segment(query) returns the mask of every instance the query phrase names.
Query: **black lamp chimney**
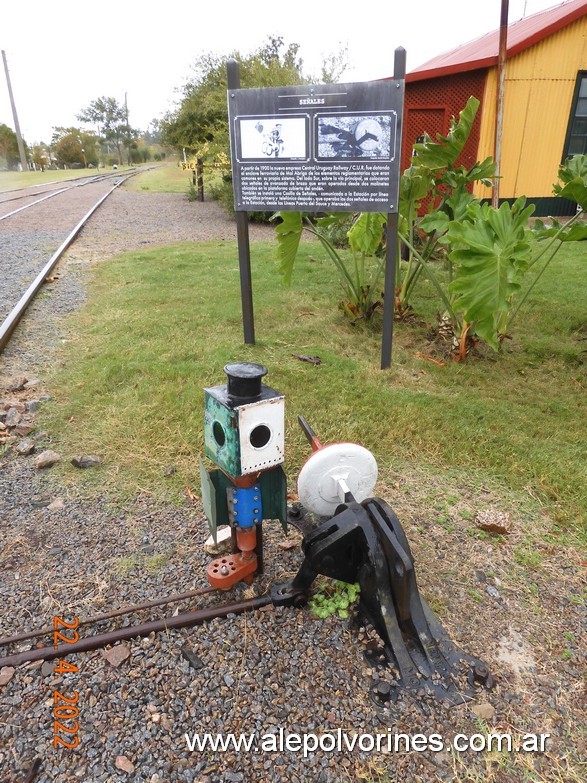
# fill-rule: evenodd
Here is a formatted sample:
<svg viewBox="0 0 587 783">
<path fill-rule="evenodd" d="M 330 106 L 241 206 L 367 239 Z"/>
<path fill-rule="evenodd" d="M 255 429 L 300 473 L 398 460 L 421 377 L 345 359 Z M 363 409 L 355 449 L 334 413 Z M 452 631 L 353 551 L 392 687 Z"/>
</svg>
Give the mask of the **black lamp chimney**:
<svg viewBox="0 0 587 783">
<path fill-rule="evenodd" d="M 230 399 L 243 403 L 247 401 L 253 401 L 261 396 L 262 388 L 261 380 L 268 372 L 266 367 L 260 364 L 247 362 L 241 362 L 228 364 L 223 368 L 227 376 L 227 393 Z"/>
</svg>

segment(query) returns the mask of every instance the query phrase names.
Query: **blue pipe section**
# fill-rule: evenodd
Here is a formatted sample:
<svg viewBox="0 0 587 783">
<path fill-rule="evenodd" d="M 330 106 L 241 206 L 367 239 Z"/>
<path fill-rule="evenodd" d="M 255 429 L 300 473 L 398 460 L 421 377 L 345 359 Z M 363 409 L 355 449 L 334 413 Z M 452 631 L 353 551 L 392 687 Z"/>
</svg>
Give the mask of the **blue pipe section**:
<svg viewBox="0 0 587 783">
<path fill-rule="evenodd" d="M 232 487 L 227 489 L 229 501 L 229 512 L 232 524 L 237 527 L 248 528 L 260 523 L 263 518 L 263 514 L 261 492 L 260 484 L 256 483 L 253 487 L 247 488 Z"/>
</svg>

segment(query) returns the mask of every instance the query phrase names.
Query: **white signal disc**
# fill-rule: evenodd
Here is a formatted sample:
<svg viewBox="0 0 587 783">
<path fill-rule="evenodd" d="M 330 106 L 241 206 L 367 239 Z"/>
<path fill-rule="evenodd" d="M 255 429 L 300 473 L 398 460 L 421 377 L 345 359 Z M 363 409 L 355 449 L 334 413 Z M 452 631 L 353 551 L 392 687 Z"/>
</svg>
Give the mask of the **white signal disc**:
<svg viewBox="0 0 587 783">
<path fill-rule="evenodd" d="M 371 495 L 376 484 L 378 471 L 375 457 L 365 448 L 355 443 L 339 443 L 324 447 L 313 453 L 303 466 L 298 477 L 298 494 L 301 504 L 308 510 L 320 516 L 331 516 L 343 500 L 340 494 L 340 480 L 344 482 L 358 503 Z"/>
</svg>

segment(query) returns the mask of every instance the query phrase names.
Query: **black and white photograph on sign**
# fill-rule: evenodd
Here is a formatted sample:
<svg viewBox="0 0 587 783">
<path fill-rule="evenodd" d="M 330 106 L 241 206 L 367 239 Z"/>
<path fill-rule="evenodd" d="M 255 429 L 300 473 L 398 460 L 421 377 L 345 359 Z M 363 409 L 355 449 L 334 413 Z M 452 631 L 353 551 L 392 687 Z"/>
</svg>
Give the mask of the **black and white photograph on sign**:
<svg viewBox="0 0 587 783">
<path fill-rule="evenodd" d="M 392 159 L 392 120 L 396 115 L 384 114 L 375 115 L 351 115 L 347 116 L 333 115 L 317 115 L 317 159 L 321 160 L 334 158 L 375 159 L 388 160 Z"/>
<path fill-rule="evenodd" d="M 238 119 L 240 134 L 240 160 L 259 160 L 277 158 L 291 160 L 308 158 L 307 131 L 308 117 L 270 118 L 257 117 L 252 119 Z"/>
</svg>

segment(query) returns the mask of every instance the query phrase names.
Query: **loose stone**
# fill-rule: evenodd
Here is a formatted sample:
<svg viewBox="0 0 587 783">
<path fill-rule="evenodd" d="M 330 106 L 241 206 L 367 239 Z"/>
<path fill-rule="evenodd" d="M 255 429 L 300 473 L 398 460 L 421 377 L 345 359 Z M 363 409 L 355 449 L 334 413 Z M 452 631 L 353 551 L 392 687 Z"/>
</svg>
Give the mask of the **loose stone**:
<svg viewBox="0 0 587 783">
<path fill-rule="evenodd" d="M 483 704 L 478 704 L 471 707 L 471 711 L 481 719 L 484 720 L 490 720 L 494 717 L 495 713 L 495 708 L 491 704 L 487 703 L 481 703 Z"/>
<path fill-rule="evenodd" d="M 17 376 L 9 381 L 8 388 L 8 392 L 13 392 L 22 391 L 25 387 L 28 381 L 27 376 Z"/>
<path fill-rule="evenodd" d="M 6 416 L 5 421 L 6 426 L 10 428 L 16 426 L 20 421 L 22 417 L 20 412 L 14 407 L 11 407 L 7 412 Z"/>
<path fill-rule="evenodd" d="M 82 455 L 84 456 L 75 457 L 71 459 L 71 464 L 75 467 L 84 469 L 96 466 L 102 464 L 103 460 L 99 456 L 95 455 Z"/>
<path fill-rule="evenodd" d="M 121 644 L 103 652 L 102 655 L 113 667 L 118 668 L 130 655 L 130 649 L 123 644 Z"/>
<path fill-rule="evenodd" d="M 115 763 L 116 768 L 128 773 L 132 773 L 134 770 L 134 766 L 130 760 L 125 756 L 121 755 L 117 757 Z"/>
<path fill-rule="evenodd" d="M 35 451 L 36 445 L 34 441 L 30 439 L 26 438 L 15 445 L 15 450 L 19 455 L 23 456 L 27 456 L 31 454 Z"/>
<path fill-rule="evenodd" d="M 23 436 L 27 436 L 33 431 L 34 427 L 31 423 L 22 421 L 14 427 L 14 432 L 17 434 Z"/>
<path fill-rule="evenodd" d="M 6 666 L 0 669 L 0 686 L 6 685 L 12 678 L 15 672 L 15 668 Z"/>
<path fill-rule="evenodd" d="M 61 455 L 52 450 L 47 450 L 40 453 L 37 457 L 35 461 L 35 466 L 37 469 L 41 469 L 53 466 L 55 464 L 62 460 Z"/>
</svg>

